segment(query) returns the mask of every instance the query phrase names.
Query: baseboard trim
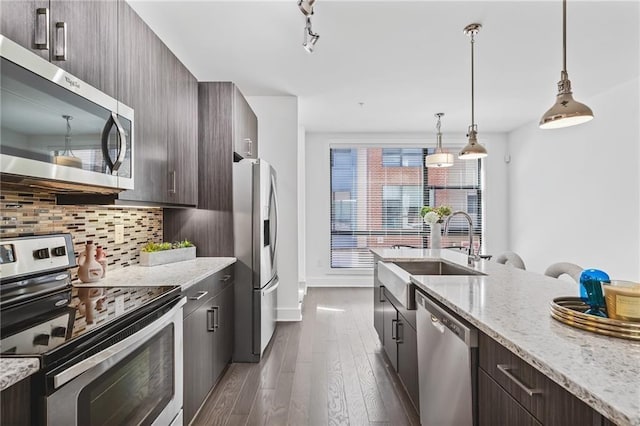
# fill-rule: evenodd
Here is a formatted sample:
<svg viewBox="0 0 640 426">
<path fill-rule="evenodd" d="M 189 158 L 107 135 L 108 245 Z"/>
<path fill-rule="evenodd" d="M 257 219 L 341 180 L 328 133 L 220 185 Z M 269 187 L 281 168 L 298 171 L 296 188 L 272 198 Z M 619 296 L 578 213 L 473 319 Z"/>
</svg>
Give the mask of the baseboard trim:
<svg viewBox="0 0 640 426">
<path fill-rule="evenodd" d="M 284 322 L 294 322 L 302 320 L 302 316 L 301 305 L 297 308 L 277 308 L 277 321 Z"/>
<path fill-rule="evenodd" d="M 342 275 L 336 275 L 334 276 L 312 277 L 307 277 L 306 283 L 308 287 L 373 287 L 373 276 L 371 275 L 364 276 Z"/>
</svg>

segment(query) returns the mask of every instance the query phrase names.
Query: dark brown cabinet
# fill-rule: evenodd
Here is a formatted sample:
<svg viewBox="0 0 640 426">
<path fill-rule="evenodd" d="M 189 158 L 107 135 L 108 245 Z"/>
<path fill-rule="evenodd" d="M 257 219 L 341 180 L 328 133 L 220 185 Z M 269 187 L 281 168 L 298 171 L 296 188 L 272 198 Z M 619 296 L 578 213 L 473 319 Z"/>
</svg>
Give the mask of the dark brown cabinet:
<svg viewBox="0 0 640 426">
<path fill-rule="evenodd" d="M 380 260 L 379 256 L 374 255 L 374 268 L 373 266 L 374 275 L 373 308 L 374 320 L 374 327 L 381 342 L 384 342 L 384 306 L 385 300 L 382 293 L 382 286 L 378 278 L 378 261 Z"/>
<path fill-rule="evenodd" d="M 234 152 L 244 158 L 258 158 L 258 130 L 257 117 L 242 94 L 236 86 L 234 89 L 234 103 L 233 107 L 234 113 Z"/>
<path fill-rule="evenodd" d="M 417 353 L 417 338 L 416 329 L 412 327 L 410 323 L 400 314 L 398 314 L 397 333 L 397 349 L 398 365 L 397 372 L 408 393 L 410 398 L 414 404 L 415 408 L 419 411 L 419 377 L 417 373 L 418 362 Z"/>
<path fill-rule="evenodd" d="M 398 368 L 398 354 L 397 333 L 398 313 L 394 306 L 390 303 L 388 301 L 384 286 L 381 290 L 382 297 L 386 299 L 387 302 L 383 304 L 383 326 L 384 332 L 383 347 L 393 367 L 397 372 Z"/>
<path fill-rule="evenodd" d="M 0 424 L 5 425 L 28 425 L 32 424 L 32 415 L 34 412 L 32 405 L 31 390 L 31 377 L 28 377 L 1 391 L 0 394 L 1 399 L 0 414 Z"/>
<path fill-rule="evenodd" d="M 478 395 L 480 419 L 486 422 L 481 424 L 521 424 L 517 420 L 522 419 L 522 424 L 565 425 L 571 424 L 592 425 L 601 425 L 603 420 L 602 416 L 531 365 L 483 333 L 479 333 L 479 382 Z"/>
<path fill-rule="evenodd" d="M 233 267 L 230 266 L 189 288 L 185 293 L 187 304 L 183 307 L 184 323 L 184 365 L 183 369 L 184 383 L 183 404 L 186 424 L 192 420 L 209 393 L 218 381 L 231 359 L 234 339 L 234 304 Z"/>
<path fill-rule="evenodd" d="M 122 192 L 117 196 L 120 201 L 148 202 L 171 206 L 195 206 L 197 202 L 197 81 L 156 35 L 125 2 L 120 7 L 119 18 L 120 26 L 118 46 L 118 99 L 135 110 L 134 190 Z"/>
<path fill-rule="evenodd" d="M 116 91 L 117 61 L 118 1 L 78 1 L 62 0 L 30 1 L 1 1 L 1 33 L 14 41 L 48 60 L 82 80 L 108 94 L 115 97 Z"/>
<path fill-rule="evenodd" d="M 539 422 L 499 385 L 480 368 L 478 375 L 479 413 L 478 426 L 508 425 L 531 426 L 542 426 Z"/>
<path fill-rule="evenodd" d="M 4 0 L 0 2 L 0 33 L 15 42 L 37 54 L 47 60 L 49 60 L 49 50 L 51 46 L 50 33 L 49 4 L 49 0 Z"/>
<path fill-rule="evenodd" d="M 415 311 L 410 319 L 403 315 L 413 311 L 408 311 L 382 286 L 374 287 L 375 304 L 380 312 L 374 312 L 374 322 L 377 318 L 381 323 L 382 332 L 378 331 L 385 352 L 394 369 L 397 373 L 415 407 L 419 412 L 419 382 L 418 378 L 417 337 L 415 326 Z"/>
</svg>

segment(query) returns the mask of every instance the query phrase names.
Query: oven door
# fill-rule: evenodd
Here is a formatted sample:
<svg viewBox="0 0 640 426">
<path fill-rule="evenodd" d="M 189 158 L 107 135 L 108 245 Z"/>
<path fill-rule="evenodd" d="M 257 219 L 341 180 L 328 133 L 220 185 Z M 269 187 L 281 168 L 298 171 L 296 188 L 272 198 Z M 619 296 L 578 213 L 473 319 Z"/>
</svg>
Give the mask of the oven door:
<svg viewBox="0 0 640 426">
<path fill-rule="evenodd" d="M 181 424 L 183 381 L 183 354 L 182 311 L 184 299 L 161 317 L 132 335 L 66 369 L 48 374 L 48 381 L 53 383 L 54 392 L 46 398 L 47 425 L 158 425 Z"/>
</svg>

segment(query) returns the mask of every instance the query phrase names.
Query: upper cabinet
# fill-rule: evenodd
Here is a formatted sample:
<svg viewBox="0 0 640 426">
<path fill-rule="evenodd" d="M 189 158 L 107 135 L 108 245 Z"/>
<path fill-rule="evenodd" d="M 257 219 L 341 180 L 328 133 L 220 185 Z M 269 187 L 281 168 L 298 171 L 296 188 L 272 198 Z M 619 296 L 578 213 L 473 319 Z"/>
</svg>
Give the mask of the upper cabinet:
<svg viewBox="0 0 640 426">
<path fill-rule="evenodd" d="M 27 1 L 2 1 L 0 7 L 0 33 L 111 96 L 116 97 L 118 12 L 119 2 L 113 1 L 71 1 L 67 0 Z"/>
<path fill-rule="evenodd" d="M 243 158 L 258 158 L 258 123 L 257 118 L 247 101 L 238 88 L 234 86 L 233 118 L 234 128 L 234 152 Z"/>
<path fill-rule="evenodd" d="M 258 126 L 257 119 L 246 100 L 235 84 L 228 82 L 200 82 L 198 86 L 198 155 L 199 181 L 198 208 L 203 209 L 222 211 L 231 211 L 233 206 L 232 193 L 232 159 L 249 158 L 257 158 L 258 147 L 257 132 Z"/>
</svg>

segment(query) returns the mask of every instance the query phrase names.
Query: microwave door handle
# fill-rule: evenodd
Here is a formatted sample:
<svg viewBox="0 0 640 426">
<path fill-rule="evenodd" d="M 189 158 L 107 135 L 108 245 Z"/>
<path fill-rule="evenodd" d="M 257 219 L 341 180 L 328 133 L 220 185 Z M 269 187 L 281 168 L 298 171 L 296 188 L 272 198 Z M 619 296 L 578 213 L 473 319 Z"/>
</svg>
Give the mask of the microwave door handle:
<svg viewBox="0 0 640 426">
<path fill-rule="evenodd" d="M 103 129 L 102 134 L 102 150 L 104 159 L 112 174 L 117 172 L 123 162 L 126 155 L 127 144 L 126 139 L 126 134 L 123 127 L 121 125 L 115 112 L 112 112 Z M 108 144 L 110 131 L 115 124 L 118 133 L 119 145 L 117 158 L 115 162 L 112 159 L 109 150 Z"/>
<path fill-rule="evenodd" d="M 125 159 L 127 150 L 127 136 L 125 130 L 121 124 L 116 114 L 112 112 L 112 116 L 118 132 L 119 136 L 119 145 L 118 156 L 114 164 L 113 169 L 114 172 L 118 171 L 120 167 L 123 163 Z"/>
</svg>

